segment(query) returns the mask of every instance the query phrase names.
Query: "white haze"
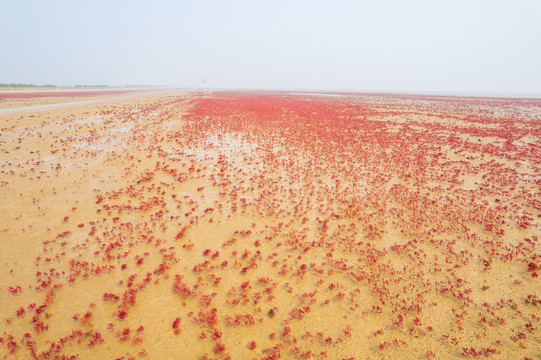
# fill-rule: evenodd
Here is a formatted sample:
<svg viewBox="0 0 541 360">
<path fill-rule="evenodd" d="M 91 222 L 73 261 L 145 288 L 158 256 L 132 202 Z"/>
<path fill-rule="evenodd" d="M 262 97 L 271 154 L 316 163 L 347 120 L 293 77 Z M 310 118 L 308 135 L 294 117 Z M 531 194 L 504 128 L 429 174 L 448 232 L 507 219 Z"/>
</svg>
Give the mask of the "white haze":
<svg viewBox="0 0 541 360">
<path fill-rule="evenodd" d="M 541 0 L 491 0 L 423 1 L 419 0 L 329 1 L 204 1 L 119 1 L 0 0 L 0 82 L 70 85 L 81 84 L 202 86 L 201 78 L 206 77 L 208 88 L 221 88 L 371 91 L 511 95 L 541 95 Z"/>
</svg>

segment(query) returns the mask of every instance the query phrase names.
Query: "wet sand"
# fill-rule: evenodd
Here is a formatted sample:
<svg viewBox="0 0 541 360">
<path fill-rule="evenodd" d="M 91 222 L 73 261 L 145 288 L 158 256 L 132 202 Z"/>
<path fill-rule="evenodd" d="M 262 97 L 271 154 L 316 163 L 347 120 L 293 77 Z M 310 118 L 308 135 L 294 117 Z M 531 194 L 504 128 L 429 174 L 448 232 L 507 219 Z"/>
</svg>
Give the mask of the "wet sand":
<svg viewBox="0 0 541 360">
<path fill-rule="evenodd" d="M 12 100 L 6 101 L 6 108 L 0 108 L 0 114 L 4 114 L 27 111 L 36 111 L 50 109 L 54 108 L 71 106 L 90 103 L 109 101 L 111 100 L 111 96 L 106 97 L 92 97 L 86 100 L 71 101 L 73 97 L 51 98 L 45 98 L 38 102 L 42 103 L 41 105 L 21 106 L 21 101 L 14 101 Z M 114 99 L 123 99 L 143 96 L 139 93 L 135 94 L 114 97 Z M 35 100 L 31 100 L 27 99 L 22 100 L 27 102 L 32 101 L 32 104 L 36 104 Z M 149 92 L 144 95 L 151 94 L 151 92 Z"/>
<path fill-rule="evenodd" d="M 541 212 L 541 101 L 393 96 L 215 92 L 206 94 L 165 91 L 84 102 L 79 98 L 63 99 L 63 106 L 7 112 L 1 110 L 22 106 L 18 99 L 0 102 L 0 263 L 0 322 L 0 356 L 17 359 L 73 357 L 83 359 L 136 358 L 159 359 L 278 359 L 411 359 L 473 357 L 540 359 L 541 294 L 538 275 L 541 271 L 539 247 Z M 25 99 L 23 107 L 55 104 L 50 98 Z"/>
</svg>

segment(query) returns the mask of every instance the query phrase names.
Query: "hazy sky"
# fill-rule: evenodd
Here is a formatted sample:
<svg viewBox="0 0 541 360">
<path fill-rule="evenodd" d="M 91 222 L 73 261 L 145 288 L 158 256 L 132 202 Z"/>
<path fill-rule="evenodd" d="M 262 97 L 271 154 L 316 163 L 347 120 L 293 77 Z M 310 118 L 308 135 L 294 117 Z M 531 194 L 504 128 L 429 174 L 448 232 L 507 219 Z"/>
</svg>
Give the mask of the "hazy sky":
<svg viewBox="0 0 541 360">
<path fill-rule="evenodd" d="M 299 1 L 291 0 L 212 1 L 64 0 L 0 0 L 0 82 L 50 83 L 58 85 L 93 84 L 154 84 L 199 87 L 204 76 L 209 88 L 291 89 L 513 94 L 541 94 L 541 0 L 448 0 Z"/>
</svg>

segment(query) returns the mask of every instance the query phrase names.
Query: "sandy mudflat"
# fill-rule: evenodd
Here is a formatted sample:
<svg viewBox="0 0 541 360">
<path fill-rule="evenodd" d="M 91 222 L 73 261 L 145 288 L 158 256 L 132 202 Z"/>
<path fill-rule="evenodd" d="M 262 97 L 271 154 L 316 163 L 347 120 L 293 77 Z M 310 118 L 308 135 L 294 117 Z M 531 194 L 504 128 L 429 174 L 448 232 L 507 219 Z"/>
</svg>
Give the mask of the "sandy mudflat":
<svg viewBox="0 0 541 360">
<path fill-rule="evenodd" d="M 94 102 L 99 99 L 123 98 L 127 96 L 132 96 L 145 91 L 144 89 L 131 89 L 115 88 L 98 90 L 92 89 L 55 88 L 46 90 L 42 89 L 22 88 L 2 88 L 0 91 L 0 113 L 6 113 L 16 109 L 29 110 L 42 106 L 71 103 L 72 102 Z"/>
<path fill-rule="evenodd" d="M 403 359 L 450 358 L 541 359 L 541 288 L 538 276 L 541 272 L 541 100 L 444 98 L 405 96 L 213 92 L 206 94 L 161 91 L 153 93 L 100 95 L 100 101 L 0 113 L 0 350 L 1 357 L 12 358 L 149 359 Z M 45 98 L 2 99 L 0 110 L 82 101 L 90 98 L 75 97 Z"/>
</svg>

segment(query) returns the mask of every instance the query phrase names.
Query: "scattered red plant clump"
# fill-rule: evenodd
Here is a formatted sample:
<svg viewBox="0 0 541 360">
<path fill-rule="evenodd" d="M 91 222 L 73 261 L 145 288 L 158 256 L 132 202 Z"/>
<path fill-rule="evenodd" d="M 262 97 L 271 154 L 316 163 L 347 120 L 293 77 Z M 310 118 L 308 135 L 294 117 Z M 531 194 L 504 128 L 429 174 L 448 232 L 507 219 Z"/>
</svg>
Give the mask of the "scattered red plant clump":
<svg viewBox="0 0 541 360">
<path fill-rule="evenodd" d="M 212 92 L 207 94 L 170 92 L 122 101 L 41 113 L 28 112 L 0 118 L 2 183 L 0 195 L 7 203 L 18 204 L 1 240 L 16 258 L 6 260 L 5 283 L 0 302 L 6 305 L 5 331 L 0 338 L 0 357 L 43 358 L 80 358 L 106 341 L 111 350 L 132 349 L 121 357 L 174 357 L 173 348 L 156 355 L 151 334 L 162 321 L 174 330 L 162 336 L 192 341 L 189 354 L 203 359 L 262 358 L 351 358 L 355 354 L 434 358 L 447 353 L 470 357 L 534 358 L 539 334 L 539 252 L 541 148 L 541 100 L 340 93 Z M 18 96 L 31 104 L 47 101 L 37 94 Z M 67 316 L 66 329 L 55 328 Z M 96 329 L 107 329 L 105 338 Z M 354 319 L 368 319 L 364 326 Z M 367 334 L 366 341 L 353 341 Z"/>
<path fill-rule="evenodd" d="M 181 332 L 180 324 L 181 320 L 182 319 L 178 317 L 173 321 L 172 328 L 174 329 L 174 333 L 176 334 L 180 334 Z"/>
</svg>

